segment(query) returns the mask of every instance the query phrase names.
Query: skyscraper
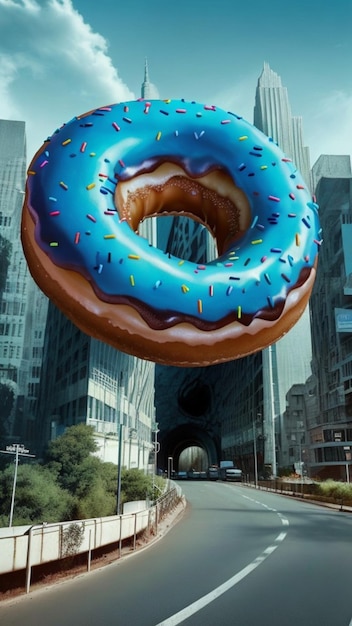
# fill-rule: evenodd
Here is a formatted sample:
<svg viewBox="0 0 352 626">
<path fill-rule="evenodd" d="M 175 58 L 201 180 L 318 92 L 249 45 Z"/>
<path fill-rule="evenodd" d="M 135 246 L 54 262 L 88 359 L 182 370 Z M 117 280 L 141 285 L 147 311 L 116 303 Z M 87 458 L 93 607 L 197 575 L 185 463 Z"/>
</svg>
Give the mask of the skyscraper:
<svg viewBox="0 0 352 626">
<path fill-rule="evenodd" d="M 287 88 L 283 86 L 280 76 L 271 69 L 265 61 L 262 72 L 258 80 L 255 97 L 254 118 L 254 125 L 276 141 L 285 154 L 291 158 L 296 164 L 308 186 L 311 187 L 310 172 L 310 162 L 309 149 L 304 146 L 303 137 L 302 118 L 292 115 Z"/>
<path fill-rule="evenodd" d="M 298 383 L 304 383 L 307 379 L 311 372 L 311 334 L 309 312 L 308 306 L 301 318 L 293 328 L 277 343 L 263 351 L 264 412 L 266 421 L 270 419 L 270 413 L 276 420 L 276 430 L 280 433 L 279 448 L 280 461 L 282 465 L 286 465 L 287 453 L 290 442 L 286 440 L 285 427 L 283 419 L 286 403 L 286 395 L 292 385 Z M 305 179 L 306 183 L 310 187 L 309 149 L 304 147 L 301 118 L 292 117 L 287 88 L 282 85 L 281 79 L 270 67 L 268 63 L 264 63 L 264 68 L 258 80 L 255 99 L 254 118 L 254 124 L 266 134 L 274 139 L 287 156 L 293 160 Z"/>
<path fill-rule="evenodd" d="M 36 393 L 36 386 L 39 380 L 39 369 L 43 336 L 40 325 L 45 318 L 46 308 L 45 299 L 36 287 L 28 271 L 20 240 L 21 210 L 22 206 L 26 171 L 26 148 L 25 125 L 23 121 L 0 120 L 0 299 L 0 381 L 3 394 L 0 404 L 0 415 L 3 435 L 15 436 L 18 431 L 25 441 L 27 432 L 22 422 L 24 415 L 32 412 L 27 402 L 28 397 L 34 397 Z"/>
</svg>

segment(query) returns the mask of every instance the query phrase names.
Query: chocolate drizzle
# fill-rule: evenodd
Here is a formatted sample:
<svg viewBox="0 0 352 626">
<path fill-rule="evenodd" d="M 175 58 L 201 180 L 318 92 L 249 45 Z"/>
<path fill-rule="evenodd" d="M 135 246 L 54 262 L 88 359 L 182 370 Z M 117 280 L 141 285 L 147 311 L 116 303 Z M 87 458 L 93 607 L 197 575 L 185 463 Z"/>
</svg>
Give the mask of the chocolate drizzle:
<svg viewBox="0 0 352 626">
<path fill-rule="evenodd" d="M 182 315 L 172 310 L 157 311 L 138 299 L 124 296 L 116 296 L 112 297 L 100 291 L 96 285 L 92 284 L 95 293 L 99 299 L 105 302 L 113 304 L 129 305 L 136 310 L 151 329 L 159 331 L 167 329 L 182 323 L 189 323 L 199 330 L 209 332 L 220 329 L 232 323 L 237 322 L 246 327 L 248 327 L 254 319 L 261 319 L 271 322 L 275 322 L 282 314 L 285 304 L 285 299 L 281 298 L 276 300 L 275 306 L 262 308 L 261 310 L 251 313 L 242 312 L 241 318 L 239 319 L 236 311 L 215 322 L 209 321 L 187 314 Z M 293 290 L 301 287 L 308 279 L 312 269 L 308 267 L 302 269 L 298 281 L 294 286 L 287 290 L 287 295 Z"/>
</svg>

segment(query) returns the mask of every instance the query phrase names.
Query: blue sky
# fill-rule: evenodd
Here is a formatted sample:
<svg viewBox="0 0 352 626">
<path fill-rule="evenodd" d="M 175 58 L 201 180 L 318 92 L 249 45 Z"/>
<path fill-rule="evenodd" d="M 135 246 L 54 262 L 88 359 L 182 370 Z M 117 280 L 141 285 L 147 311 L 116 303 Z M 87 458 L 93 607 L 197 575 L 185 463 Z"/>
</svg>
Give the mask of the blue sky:
<svg viewBox="0 0 352 626">
<path fill-rule="evenodd" d="M 287 87 L 293 115 L 302 115 L 305 144 L 310 147 L 312 165 L 320 154 L 352 154 L 352 0 L 316 3 L 311 0 L 299 0 L 289 3 L 279 0 L 178 0 L 173 2 L 155 0 L 0 0 L 0 118 L 25 120 L 27 131 L 29 160 L 47 136 L 72 117 L 98 106 L 139 97 L 146 56 L 149 64 L 150 79 L 156 85 L 160 98 L 184 98 L 212 104 L 234 111 L 252 122 L 256 84 L 265 60 L 281 76 L 283 84 Z"/>
</svg>

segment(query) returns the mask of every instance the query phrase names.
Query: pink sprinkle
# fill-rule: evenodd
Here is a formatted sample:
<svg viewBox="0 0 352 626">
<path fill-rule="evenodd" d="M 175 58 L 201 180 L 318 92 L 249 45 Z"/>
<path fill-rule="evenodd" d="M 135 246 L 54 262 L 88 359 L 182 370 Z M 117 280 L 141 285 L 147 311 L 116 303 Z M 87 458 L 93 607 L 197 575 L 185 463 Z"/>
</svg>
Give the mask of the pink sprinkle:
<svg viewBox="0 0 352 626">
<path fill-rule="evenodd" d="M 115 129 L 116 131 L 120 131 L 120 128 L 116 122 L 113 122 L 112 125 Z"/>
<path fill-rule="evenodd" d="M 210 285 L 209 288 L 209 295 L 212 297 L 214 294 L 214 289 L 213 285 Z"/>
<path fill-rule="evenodd" d="M 231 120 L 227 119 L 223 120 L 221 122 L 222 126 L 223 125 L 231 123 Z"/>
<path fill-rule="evenodd" d="M 84 142 L 81 144 L 80 151 L 81 152 L 83 153 L 84 152 L 87 145 L 87 142 Z"/>
<path fill-rule="evenodd" d="M 277 202 L 280 202 L 280 198 L 270 195 L 268 197 L 269 200 Z"/>
<path fill-rule="evenodd" d="M 313 240 L 314 242 L 315 243 L 320 246 L 321 246 L 322 242 L 322 240 L 320 240 L 320 241 L 315 239 Z"/>
<path fill-rule="evenodd" d="M 233 265 L 233 263 L 225 263 L 224 266 L 227 267 L 232 267 Z"/>
<path fill-rule="evenodd" d="M 296 188 L 302 190 L 305 188 L 305 187 L 301 185 L 297 185 Z"/>
<path fill-rule="evenodd" d="M 115 211 L 111 210 L 107 210 L 103 212 L 105 213 L 103 214 L 108 215 L 115 215 Z"/>
<path fill-rule="evenodd" d="M 205 270 L 206 268 L 206 266 L 204 265 L 199 265 L 198 264 L 197 269 L 201 270 Z"/>
<path fill-rule="evenodd" d="M 267 256 L 262 256 L 260 260 L 261 260 L 262 264 L 263 263 L 267 260 Z"/>
<path fill-rule="evenodd" d="M 210 110 L 215 111 L 216 109 L 217 108 L 213 105 L 205 105 L 204 108 L 206 110 Z"/>
<path fill-rule="evenodd" d="M 295 200 L 295 195 L 292 193 L 290 193 L 289 196 L 292 200 Z"/>
<path fill-rule="evenodd" d="M 99 173 L 98 176 L 104 178 L 108 178 L 108 175 L 107 174 Z"/>
<path fill-rule="evenodd" d="M 91 220 L 92 222 L 96 222 L 96 219 L 91 214 L 87 214 L 87 218 Z"/>
<path fill-rule="evenodd" d="M 128 112 L 129 111 L 129 107 L 127 106 L 128 105 L 124 106 L 124 112 Z"/>
<path fill-rule="evenodd" d="M 57 211 L 53 211 L 48 214 L 51 216 L 56 216 L 60 214 L 60 211 L 56 210 Z"/>
<path fill-rule="evenodd" d="M 80 238 L 80 234 L 78 231 L 75 236 L 75 238 L 74 243 L 77 244 L 79 243 Z"/>
<path fill-rule="evenodd" d="M 121 167 L 125 167 L 125 163 L 121 160 L 118 161 L 121 166 Z"/>
<path fill-rule="evenodd" d="M 44 160 L 46 161 L 43 161 L 40 165 L 41 168 L 48 164 L 48 160 Z"/>
<path fill-rule="evenodd" d="M 187 112 L 186 109 L 176 109 L 176 113 L 185 113 Z"/>
<path fill-rule="evenodd" d="M 287 158 L 282 158 L 281 160 L 284 162 L 291 162 L 291 159 Z"/>
<path fill-rule="evenodd" d="M 111 111 L 111 107 L 105 106 L 107 107 L 101 107 L 97 110 L 102 111 Z"/>
</svg>

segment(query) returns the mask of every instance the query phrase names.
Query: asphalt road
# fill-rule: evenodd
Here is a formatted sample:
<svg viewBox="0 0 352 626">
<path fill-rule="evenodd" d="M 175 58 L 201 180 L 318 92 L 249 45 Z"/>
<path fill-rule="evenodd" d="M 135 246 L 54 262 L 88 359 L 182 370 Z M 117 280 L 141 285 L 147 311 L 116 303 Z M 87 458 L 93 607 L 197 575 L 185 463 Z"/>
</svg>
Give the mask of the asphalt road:
<svg viewBox="0 0 352 626">
<path fill-rule="evenodd" d="M 182 519 L 159 541 L 150 547 L 116 563 L 51 588 L 32 593 L 14 602 L 0 604 L 0 625 L 7 626 L 175 626 L 182 624 L 189 626 L 347 626 L 352 626 L 351 564 L 352 560 L 352 514 L 334 511 L 302 501 L 252 489 L 235 484 L 205 482 L 186 482 L 182 485 L 189 505 Z"/>
</svg>

